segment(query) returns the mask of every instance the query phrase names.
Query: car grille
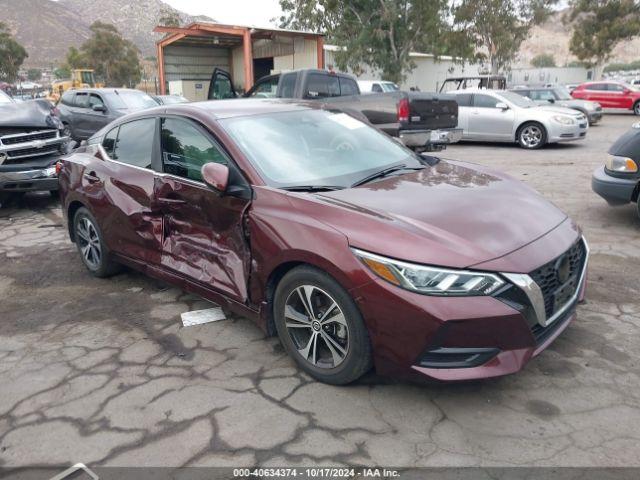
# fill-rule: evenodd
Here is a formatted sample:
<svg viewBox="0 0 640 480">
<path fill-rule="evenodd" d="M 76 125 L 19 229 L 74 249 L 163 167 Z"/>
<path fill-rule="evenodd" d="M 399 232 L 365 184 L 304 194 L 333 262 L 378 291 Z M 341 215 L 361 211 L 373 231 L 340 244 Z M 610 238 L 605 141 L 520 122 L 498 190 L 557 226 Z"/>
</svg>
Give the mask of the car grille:
<svg viewBox="0 0 640 480">
<path fill-rule="evenodd" d="M 6 152 L 8 158 L 2 163 L 5 165 L 25 163 L 31 161 L 35 157 L 49 155 L 59 153 L 60 149 L 60 145 L 52 145 L 44 148 L 38 148 L 34 147 L 15 150 Z"/>
<path fill-rule="evenodd" d="M 595 109 L 596 111 L 601 112 L 603 110 L 601 106 L 597 106 Z"/>
<path fill-rule="evenodd" d="M 544 298 L 546 317 L 550 318 L 558 311 L 564 307 L 572 298 L 579 285 L 583 268 L 586 260 L 587 252 L 583 239 L 580 239 L 562 255 L 539 268 L 529 274 L 532 279 L 537 283 L 541 290 Z M 562 274 L 567 272 L 561 272 L 565 257 L 568 258 L 568 277 L 563 284 L 560 279 Z"/>
<path fill-rule="evenodd" d="M 587 128 L 587 123 L 582 123 L 578 126 L 581 128 Z"/>
<path fill-rule="evenodd" d="M 568 321 L 569 321 L 572 312 L 570 310 L 560 318 L 545 327 L 537 323 L 531 327 L 531 331 L 535 339 L 536 347 L 544 343 Z"/>
<path fill-rule="evenodd" d="M 0 137 L 0 143 L 6 146 L 29 142 L 37 140 L 42 140 L 53 139 L 57 137 L 57 130 L 43 130 L 45 131 L 40 131 L 21 134 L 11 135 Z"/>
</svg>

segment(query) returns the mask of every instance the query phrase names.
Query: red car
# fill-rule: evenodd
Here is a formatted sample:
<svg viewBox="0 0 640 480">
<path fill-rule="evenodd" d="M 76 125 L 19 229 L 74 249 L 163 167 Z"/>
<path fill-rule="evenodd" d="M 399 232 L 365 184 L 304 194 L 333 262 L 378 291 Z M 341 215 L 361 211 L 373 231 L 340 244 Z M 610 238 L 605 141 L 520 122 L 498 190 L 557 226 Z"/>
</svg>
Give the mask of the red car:
<svg viewBox="0 0 640 480">
<path fill-rule="evenodd" d="M 571 93 L 574 98 L 579 99 L 592 101 L 600 103 L 605 108 L 611 108 L 632 110 L 635 115 L 640 115 L 640 91 L 630 85 L 621 82 L 609 81 L 601 81 L 597 82 L 590 82 L 584 83 L 575 88 Z"/>
<path fill-rule="evenodd" d="M 379 374 L 408 374 L 450 380 L 490 377 L 515 372 L 559 335 L 575 316 L 575 305 L 584 295 L 588 250 L 579 228 L 564 213 L 522 183 L 484 167 L 415 154 L 376 129 L 339 111 L 273 99 L 220 101 L 167 106 L 129 115 L 110 124 L 59 164 L 61 199 L 71 235 L 89 272 L 100 278 L 114 273 L 123 264 L 193 292 L 254 320 L 267 334 L 277 334 L 288 352 L 309 375 L 327 383 L 344 384 L 355 380 L 374 366 Z"/>
</svg>

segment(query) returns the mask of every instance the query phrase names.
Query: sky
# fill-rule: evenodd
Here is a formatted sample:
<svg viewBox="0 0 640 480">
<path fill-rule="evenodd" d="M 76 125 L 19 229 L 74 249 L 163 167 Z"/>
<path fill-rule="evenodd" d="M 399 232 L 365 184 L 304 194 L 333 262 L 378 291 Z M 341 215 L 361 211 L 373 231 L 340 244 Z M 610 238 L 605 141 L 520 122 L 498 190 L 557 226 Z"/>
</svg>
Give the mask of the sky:
<svg viewBox="0 0 640 480">
<path fill-rule="evenodd" d="M 167 3 L 177 9 L 192 15 L 206 15 L 221 23 L 257 26 L 273 26 L 270 20 L 281 15 L 281 11 L 278 0 L 163 0 Z"/>
</svg>

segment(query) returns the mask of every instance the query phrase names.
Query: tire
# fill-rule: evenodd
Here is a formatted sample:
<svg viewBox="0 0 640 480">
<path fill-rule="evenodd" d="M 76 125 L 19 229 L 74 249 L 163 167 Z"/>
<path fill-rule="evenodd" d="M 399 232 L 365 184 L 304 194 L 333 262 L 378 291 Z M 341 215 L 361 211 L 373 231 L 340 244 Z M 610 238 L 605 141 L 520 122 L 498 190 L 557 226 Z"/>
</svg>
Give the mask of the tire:
<svg viewBox="0 0 640 480">
<path fill-rule="evenodd" d="M 523 148 L 532 150 L 542 148 L 547 142 L 547 132 L 542 124 L 535 122 L 525 122 L 518 130 L 516 137 L 518 144 Z"/>
<path fill-rule="evenodd" d="M 640 116 L 640 101 L 638 101 L 633 105 L 633 109 L 634 115 L 639 116 Z"/>
<path fill-rule="evenodd" d="M 120 265 L 110 260 L 110 256 L 97 222 L 94 216 L 85 208 L 81 207 L 77 211 L 73 219 L 74 239 L 83 262 L 85 266 L 94 277 L 104 278 L 113 275 L 122 269 Z"/>
<path fill-rule="evenodd" d="M 60 195 L 59 194 L 59 190 L 50 190 L 49 192 L 52 198 L 54 199 L 58 199 Z"/>
<path fill-rule="evenodd" d="M 640 195 L 639 193 L 637 200 L 637 212 L 639 219 L 640 217 Z"/>
<path fill-rule="evenodd" d="M 372 368 L 371 345 L 367 328 L 355 303 L 348 293 L 329 275 L 313 267 L 301 266 L 293 269 L 284 276 L 276 288 L 273 309 L 275 324 L 280 340 L 287 352 L 305 372 L 321 382 L 337 385 L 343 385 L 353 382 Z"/>
</svg>

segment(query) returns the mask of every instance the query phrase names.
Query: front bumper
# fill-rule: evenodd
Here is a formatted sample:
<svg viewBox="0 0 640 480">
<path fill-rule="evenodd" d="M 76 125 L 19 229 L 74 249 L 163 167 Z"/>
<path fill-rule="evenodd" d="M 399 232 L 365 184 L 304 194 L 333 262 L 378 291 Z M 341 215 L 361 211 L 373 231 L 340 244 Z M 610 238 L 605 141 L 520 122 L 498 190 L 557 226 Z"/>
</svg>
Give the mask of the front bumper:
<svg viewBox="0 0 640 480">
<path fill-rule="evenodd" d="M 589 122 L 585 117 L 583 122 L 572 125 L 563 125 L 553 121 L 552 124 L 548 129 L 548 136 L 549 134 L 548 142 L 551 143 L 563 142 L 579 140 L 583 140 L 586 136 L 588 130 Z"/>
<path fill-rule="evenodd" d="M 532 317 L 529 310 L 516 302 L 510 302 L 494 297 L 439 297 L 422 295 L 398 288 L 378 278 L 356 289 L 352 293 L 369 327 L 377 372 L 384 375 L 411 376 L 426 377 L 439 380 L 466 380 L 493 377 L 517 372 L 532 358 L 544 350 L 576 317 L 575 310 L 577 303 L 584 298 L 588 257 L 588 250 L 573 295 L 548 321 L 543 311 L 542 318 Z M 565 232 L 558 232 L 552 239 L 557 240 Z M 556 257 L 545 259 L 551 261 Z"/>
<path fill-rule="evenodd" d="M 9 192 L 46 191 L 58 190 L 58 179 L 55 170 L 55 166 L 53 165 L 46 168 L 31 169 L 22 171 L 0 172 L 0 191 Z"/>
<path fill-rule="evenodd" d="M 594 171 L 592 175 L 592 190 L 603 198 L 612 206 L 628 204 L 632 201 L 634 191 L 640 183 L 638 178 L 625 179 L 611 176 L 607 174 L 604 165 Z"/>
<path fill-rule="evenodd" d="M 587 117 L 588 115 L 588 121 L 590 125 L 598 122 L 602 119 L 603 115 L 603 114 L 602 110 L 595 110 L 593 111 L 589 111 Z"/>
<path fill-rule="evenodd" d="M 449 144 L 456 143 L 461 140 L 463 132 L 462 129 L 454 128 L 449 129 L 425 130 L 399 130 L 399 138 L 404 145 L 411 148 L 424 148 L 436 150 L 444 148 Z"/>
</svg>

